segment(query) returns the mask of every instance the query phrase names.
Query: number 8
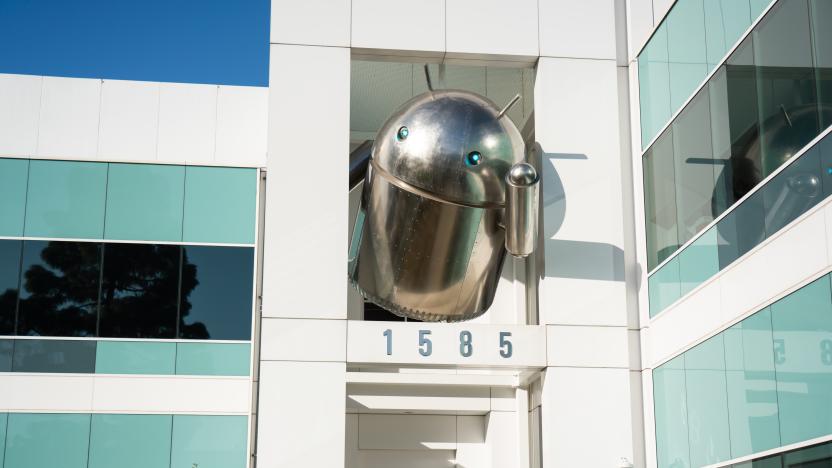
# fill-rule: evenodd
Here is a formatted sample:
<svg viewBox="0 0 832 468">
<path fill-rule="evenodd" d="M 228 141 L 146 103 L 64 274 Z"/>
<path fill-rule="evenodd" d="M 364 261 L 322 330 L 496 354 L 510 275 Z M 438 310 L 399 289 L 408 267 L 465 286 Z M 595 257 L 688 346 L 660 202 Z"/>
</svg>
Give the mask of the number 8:
<svg viewBox="0 0 832 468">
<path fill-rule="evenodd" d="M 473 349 L 472 342 L 472 338 L 471 331 L 464 331 L 460 332 L 460 354 L 464 357 L 468 357 L 472 355 Z"/>
</svg>

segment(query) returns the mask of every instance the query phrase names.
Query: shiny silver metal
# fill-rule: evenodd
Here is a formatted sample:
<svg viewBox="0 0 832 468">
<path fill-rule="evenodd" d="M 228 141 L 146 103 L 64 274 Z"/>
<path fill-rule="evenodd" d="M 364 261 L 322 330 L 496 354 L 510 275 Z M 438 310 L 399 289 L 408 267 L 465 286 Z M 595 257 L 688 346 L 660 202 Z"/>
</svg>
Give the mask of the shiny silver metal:
<svg viewBox="0 0 832 468">
<path fill-rule="evenodd" d="M 506 232 L 505 245 L 508 252 L 512 255 L 518 257 L 525 257 L 531 254 L 534 250 L 537 232 L 539 187 L 539 177 L 537 172 L 529 163 L 518 163 L 512 167 L 506 176 L 507 195 L 505 228 Z"/>
<path fill-rule="evenodd" d="M 518 130 L 507 117 L 501 119 L 500 108 L 486 98 L 466 91 L 441 90 L 428 92 L 413 98 L 396 111 L 380 129 L 375 140 L 350 247 L 349 272 L 351 281 L 367 299 L 399 315 L 427 321 L 459 321 L 473 318 L 487 311 L 493 300 L 505 254 L 505 229 L 506 175 L 512 166 L 524 160 L 524 142 Z"/>
</svg>

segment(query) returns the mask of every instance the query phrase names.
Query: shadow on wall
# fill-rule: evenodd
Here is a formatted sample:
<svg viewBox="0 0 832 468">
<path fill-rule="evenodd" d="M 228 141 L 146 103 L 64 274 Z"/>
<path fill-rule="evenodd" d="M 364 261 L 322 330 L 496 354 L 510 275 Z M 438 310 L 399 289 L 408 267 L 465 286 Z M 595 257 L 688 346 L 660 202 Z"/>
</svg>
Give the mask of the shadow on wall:
<svg viewBox="0 0 832 468">
<path fill-rule="evenodd" d="M 624 262 L 624 250 L 611 244 L 578 240 L 559 239 L 554 237 L 563 225 L 567 212 L 567 200 L 563 184 L 556 169 L 557 161 L 585 161 L 589 159 L 586 154 L 564 153 L 548 153 L 537 145 L 541 155 L 542 188 L 541 201 L 543 209 L 543 247 L 545 262 L 542 277 L 549 277 L 621 282 L 625 281 Z M 594 216 L 594 213 L 572 213 L 573 218 Z"/>
</svg>

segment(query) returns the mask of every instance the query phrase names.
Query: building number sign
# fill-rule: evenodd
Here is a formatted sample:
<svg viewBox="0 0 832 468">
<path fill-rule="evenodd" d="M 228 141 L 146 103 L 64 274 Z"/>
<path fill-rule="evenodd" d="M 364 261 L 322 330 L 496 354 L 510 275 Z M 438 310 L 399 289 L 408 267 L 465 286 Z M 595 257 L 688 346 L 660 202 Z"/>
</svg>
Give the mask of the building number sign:
<svg viewBox="0 0 832 468">
<path fill-rule="evenodd" d="M 459 355 L 464 358 L 471 357 L 476 351 L 476 347 L 480 344 L 475 342 L 473 334 L 467 330 L 463 330 L 459 332 Z M 418 347 L 419 354 L 424 357 L 428 357 L 432 355 L 433 351 L 433 344 L 431 336 L 431 330 L 418 330 L 418 342 L 413 345 Z M 500 356 L 506 359 L 511 358 L 513 354 L 513 344 L 510 339 L 513 333 L 502 330 L 499 334 L 499 342 L 493 344 L 498 346 Z M 392 329 L 386 329 L 383 333 L 386 344 L 386 355 L 393 355 L 393 340 L 394 338 Z"/>
</svg>

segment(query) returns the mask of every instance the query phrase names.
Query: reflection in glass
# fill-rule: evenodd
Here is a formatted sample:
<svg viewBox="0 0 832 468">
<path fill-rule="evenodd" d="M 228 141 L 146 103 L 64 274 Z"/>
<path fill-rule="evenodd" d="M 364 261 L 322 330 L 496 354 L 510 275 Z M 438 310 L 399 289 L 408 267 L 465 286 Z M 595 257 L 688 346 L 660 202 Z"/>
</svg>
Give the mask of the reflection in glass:
<svg viewBox="0 0 832 468">
<path fill-rule="evenodd" d="M 677 221 L 673 148 L 673 129 L 671 128 L 662 135 L 645 155 L 644 164 L 644 185 L 646 209 L 646 231 L 648 250 L 648 266 L 651 270 L 679 248 Z"/>
<path fill-rule="evenodd" d="M 100 258 L 100 244 L 81 242 L 25 241 L 23 248 L 22 272 L 17 331 L 17 335 L 48 336 L 95 336 L 97 311 Z"/>
<path fill-rule="evenodd" d="M 765 239 L 764 213 L 763 198 L 761 192 L 756 192 L 744 201 L 717 223 L 718 245 L 720 270 L 729 265 L 752 249 Z"/>
<path fill-rule="evenodd" d="M 62 373 L 93 373 L 95 369 L 96 342 L 88 340 L 83 341 L 26 339 L 26 340 L 15 340 L 12 371 L 17 372 Z"/>
<path fill-rule="evenodd" d="M 0 240 L 0 335 L 14 335 L 16 309 L 19 283 L 20 259 L 22 245 L 22 241 L 16 240 Z"/>
<path fill-rule="evenodd" d="M 688 442 L 688 412 L 686 404 L 685 369 L 684 354 L 653 370 L 655 422 L 657 449 L 657 464 L 659 468 L 685 468 L 690 466 L 690 454 Z"/>
<path fill-rule="evenodd" d="M 13 347 L 14 343 L 13 340 L 0 340 L 0 372 L 11 372 L 12 366 L 12 361 Z"/>
<path fill-rule="evenodd" d="M 767 235 L 772 235 L 815 205 L 820 201 L 822 196 L 820 158 L 818 148 L 813 148 L 807 152 L 765 184 L 761 190 L 763 194 L 765 213 L 765 227 Z"/>
<path fill-rule="evenodd" d="M 247 340 L 251 339 L 251 328 L 253 285 L 253 267 L 254 249 L 247 247 L 228 247 L 184 246 L 183 254 L 182 300 L 180 310 L 179 336 L 183 338 L 202 339 Z"/>
<path fill-rule="evenodd" d="M 832 22 L 832 3 L 827 0 L 810 0 L 810 12 L 814 62 L 821 122 L 820 128 L 825 128 L 832 123 L 832 30 L 829 26 Z"/>
<path fill-rule="evenodd" d="M 686 386 L 691 466 L 703 466 L 730 459 L 728 408 L 726 390 L 725 355 L 722 335 L 717 335 L 685 353 L 685 378 Z"/>
<path fill-rule="evenodd" d="M 104 249 L 101 300 L 100 335 L 106 337 L 155 338 L 172 338 L 176 337 L 177 306 L 179 295 L 180 257 L 181 247 L 174 245 L 132 244 L 106 243 Z M 183 285 L 187 284 L 192 288 L 195 282 L 193 277 L 183 278 Z M 183 296 L 187 296 L 191 290 L 183 290 Z"/>
</svg>

